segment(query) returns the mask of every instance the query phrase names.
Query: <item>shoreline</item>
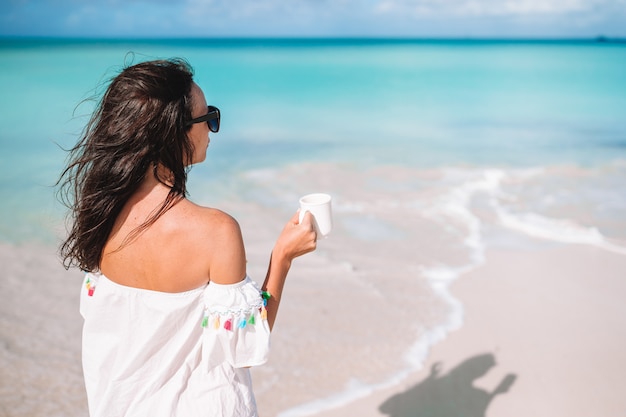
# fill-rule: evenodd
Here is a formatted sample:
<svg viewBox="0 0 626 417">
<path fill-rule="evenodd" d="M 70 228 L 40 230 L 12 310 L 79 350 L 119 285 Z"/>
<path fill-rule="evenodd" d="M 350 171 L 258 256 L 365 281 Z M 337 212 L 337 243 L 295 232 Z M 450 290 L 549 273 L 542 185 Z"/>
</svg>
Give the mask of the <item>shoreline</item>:
<svg viewBox="0 0 626 417">
<path fill-rule="evenodd" d="M 546 245 L 541 249 L 521 251 L 508 248 L 487 249 L 487 262 L 452 285 L 452 291 L 463 303 L 466 312 L 463 327 L 449 334 L 446 340 L 434 346 L 423 369 L 396 386 L 381 390 L 345 406 L 312 415 L 319 417 L 337 417 L 346 415 L 407 417 L 417 415 L 447 416 L 459 412 L 480 416 L 544 416 L 567 415 L 571 417 L 594 415 L 618 415 L 626 406 L 620 387 L 626 356 L 622 353 L 626 344 L 626 329 L 622 326 L 626 313 L 622 300 L 626 293 L 626 256 L 584 245 Z"/>
</svg>

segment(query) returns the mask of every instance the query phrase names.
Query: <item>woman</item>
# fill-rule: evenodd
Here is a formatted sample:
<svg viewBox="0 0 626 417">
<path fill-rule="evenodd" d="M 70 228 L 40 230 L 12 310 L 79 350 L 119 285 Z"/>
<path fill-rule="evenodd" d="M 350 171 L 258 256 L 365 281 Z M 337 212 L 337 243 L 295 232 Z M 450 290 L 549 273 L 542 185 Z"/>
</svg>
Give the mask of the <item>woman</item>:
<svg viewBox="0 0 626 417">
<path fill-rule="evenodd" d="M 202 90 L 194 83 L 190 66 L 181 60 L 144 62 L 127 68 L 112 80 L 78 143 L 71 151 L 69 165 L 61 176 L 62 193 L 69 202 L 74 224 L 61 250 L 66 266 L 76 265 L 87 272 L 81 296 L 80 310 L 84 318 L 83 341 L 83 368 L 91 416 L 255 416 L 256 409 L 248 367 L 266 362 L 270 331 L 275 320 L 285 279 L 293 259 L 316 249 L 316 235 L 308 212 L 299 224 L 297 212 L 286 225 L 275 244 L 264 283 L 260 289 L 246 274 L 246 257 L 239 225 L 230 215 L 218 210 L 197 205 L 186 199 L 186 174 L 190 165 L 204 161 L 210 140 L 208 131 L 219 131 L 220 111 L 207 104 Z"/>
</svg>

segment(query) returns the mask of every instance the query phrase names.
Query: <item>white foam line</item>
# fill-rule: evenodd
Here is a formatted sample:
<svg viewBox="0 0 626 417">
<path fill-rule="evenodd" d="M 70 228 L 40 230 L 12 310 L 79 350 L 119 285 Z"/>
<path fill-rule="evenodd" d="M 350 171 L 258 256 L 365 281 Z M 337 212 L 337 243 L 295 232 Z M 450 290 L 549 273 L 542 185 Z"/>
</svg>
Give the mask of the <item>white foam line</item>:
<svg viewBox="0 0 626 417">
<path fill-rule="evenodd" d="M 497 215 L 500 223 L 504 226 L 510 229 L 527 235 L 536 238 L 564 243 L 579 244 L 585 244 L 590 245 L 619 254 L 626 255 L 626 247 L 614 244 L 610 242 L 594 227 L 584 227 L 570 220 L 549 218 L 532 212 L 517 214 L 513 214 L 507 211 L 493 199 L 492 206 Z"/>
<path fill-rule="evenodd" d="M 324 411 L 340 407 L 348 404 L 354 401 L 365 397 L 378 390 L 389 387 L 401 382 L 411 372 L 407 370 L 398 373 L 383 382 L 376 384 L 364 384 L 356 380 L 350 381 L 346 390 L 322 399 L 319 399 L 293 408 L 279 414 L 278 417 L 299 417 L 312 415 Z"/>
<path fill-rule="evenodd" d="M 470 250 L 470 264 L 456 268 L 446 267 L 424 268 L 420 269 L 421 275 L 427 279 L 435 293 L 439 295 L 450 307 L 451 311 L 446 322 L 432 329 L 425 331 L 407 351 L 405 357 L 408 366 L 378 384 L 366 384 L 352 380 L 344 391 L 291 408 L 279 414 L 278 417 L 304 417 L 343 406 L 380 390 L 397 385 L 410 375 L 422 369 L 432 346 L 444 340 L 448 333 L 461 327 L 463 322 L 463 307 L 460 301 L 453 297 L 449 291 L 449 286 L 460 276 L 478 267 L 485 261 L 484 248 L 481 237 L 481 222 L 469 209 L 470 200 L 474 193 L 481 192 L 495 193 L 499 191 L 499 184 L 505 173 L 497 170 L 484 171 L 479 180 L 471 181 L 453 189 L 439 201 L 436 207 L 428 212 L 431 217 L 438 217 L 442 220 L 452 217 L 463 222 L 468 228 L 468 236 L 463 242 Z"/>
<path fill-rule="evenodd" d="M 463 305 L 449 293 L 448 287 L 458 276 L 471 270 L 479 265 L 472 265 L 456 269 L 443 267 L 423 270 L 423 274 L 428 278 L 435 292 L 449 304 L 451 309 L 447 322 L 425 332 L 408 350 L 405 356 L 408 367 L 394 374 L 380 383 L 374 384 L 365 384 L 355 380 L 350 381 L 345 390 L 336 394 L 291 408 L 279 414 L 278 417 L 301 417 L 308 416 L 343 406 L 365 397 L 377 391 L 397 385 L 413 373 L 422 369 L 432 346 L 444 340 L 448 333 L 461 327 L 463 320 Z"/>
</svg>

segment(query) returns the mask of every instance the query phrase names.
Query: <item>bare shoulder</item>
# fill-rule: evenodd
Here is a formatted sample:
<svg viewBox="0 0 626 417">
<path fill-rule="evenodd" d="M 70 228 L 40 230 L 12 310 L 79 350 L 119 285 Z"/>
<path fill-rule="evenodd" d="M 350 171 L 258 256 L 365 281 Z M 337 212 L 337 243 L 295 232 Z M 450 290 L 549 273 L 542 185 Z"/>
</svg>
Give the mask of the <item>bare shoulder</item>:
<svg viewBox="0 0 626 417">
<path fill-rule="evenodd" d="M 190 203 L 186 209 L 189 213 L 188 220 L 190 226 L 206 235 L 207 231 L 211 236 L 237 235 L 241 236 L 241 229 L 236 219 L 229 214 L 221 210 L 214 208 L 200 206 L 194 203 Z"/>
<path fill-rule="evenodd" d="M 209 274 L 211 281 L 221 284 L 231 284 L 241 281 L 246 276 L 246 258 L 241 229 L 236 219 L 227 213 L 218 209 L 200 206 L 190 202 L 186 208 L 189 212 L 187 216 L 189 230 L 193 240 L 197 240 L 198 247 L 203 247 L 208 255 L 209 267 Z"/>
</svg>

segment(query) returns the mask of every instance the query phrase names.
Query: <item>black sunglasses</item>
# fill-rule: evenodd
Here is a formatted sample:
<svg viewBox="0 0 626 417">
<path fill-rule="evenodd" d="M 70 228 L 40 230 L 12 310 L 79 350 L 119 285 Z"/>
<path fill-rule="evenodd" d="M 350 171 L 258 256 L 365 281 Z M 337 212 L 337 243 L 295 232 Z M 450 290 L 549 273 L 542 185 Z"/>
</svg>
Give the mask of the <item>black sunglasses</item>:
<svg viewBox="0 0 626 417">
<path fill-rule="evenodd" d="M 217 133 L 219 131 L 220 123 L 220 112 L 218 108 L 214 106 L 207 106 L 208 112 L 207 114 L 191 120 L 186 123 L 186 126 L 190 126 L 197 123 L 207 122 L 209 128 L 211 132 Z"/>
</svg>

